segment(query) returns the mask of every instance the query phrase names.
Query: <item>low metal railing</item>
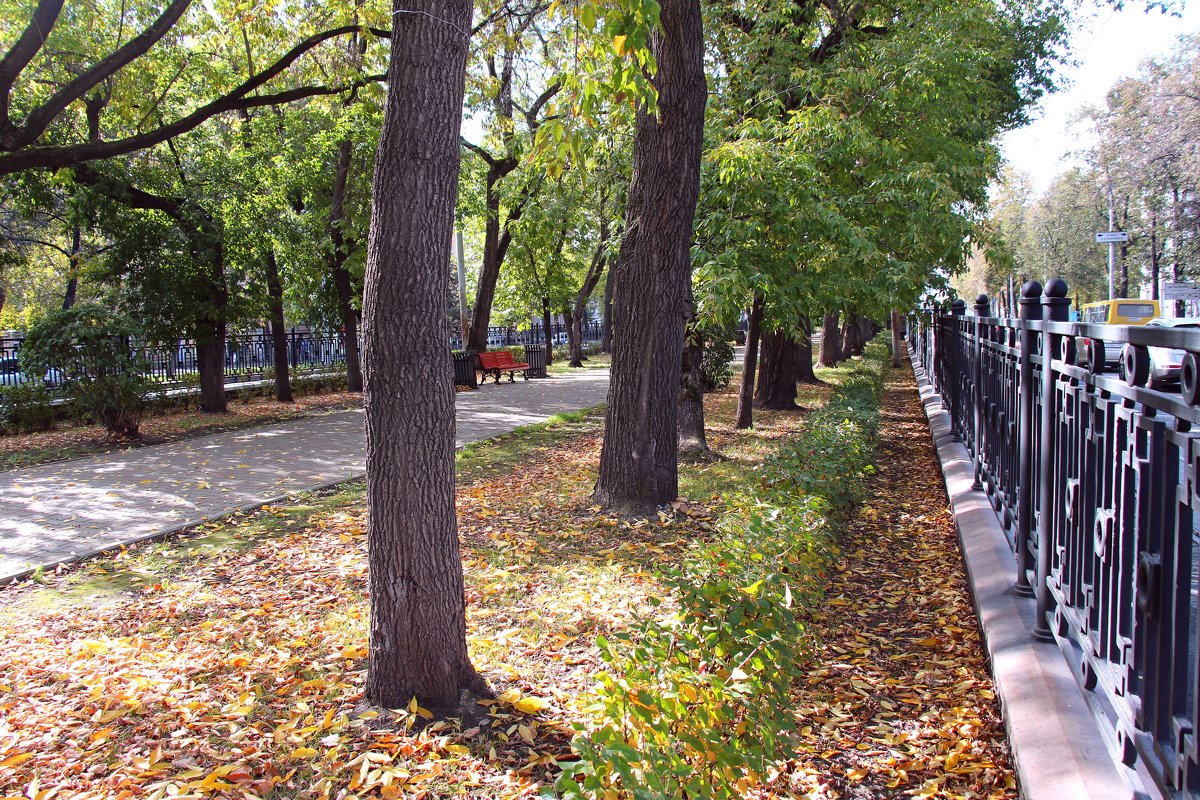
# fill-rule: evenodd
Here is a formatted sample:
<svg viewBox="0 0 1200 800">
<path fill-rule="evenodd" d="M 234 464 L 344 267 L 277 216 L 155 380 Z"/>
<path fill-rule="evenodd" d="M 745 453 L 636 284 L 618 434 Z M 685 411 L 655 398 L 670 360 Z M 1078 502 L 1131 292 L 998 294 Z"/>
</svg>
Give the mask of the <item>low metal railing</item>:
<svg viewBox="0 0 1200 800">
<path fill-rule="evenodd" d="M 1036 637 L 1058 643 L 1085 693 L 1116 758 L 1133 770 L 1150 793 L 1172 798 L 1200 798 L 1197 638 L 1198 553 L 1196 525 L 1200 512 L 1200 330 L 1068 323 L 1067 284 L 1055 278 L 1045 288 L 1033 281 L 1024 286 L 1017 319 L 992 317 L 987 296 L 980 296 L 970 317 L 961 299 L 948 311 L 928 310 L 917 315 L 909 335 L 914 357 L 942 397 L 956 438 L 963 441 L 974 462 L 977 489 L 986 492 L 1009 539 L 1019 571 L 1015 592 L 1036 598 Z M 1149 347 L 1185 351 L 1178 384 L 1152 389 L 1148 384 Z M 1124 346 L 1119 374 L 1105 361 L 1105 341 Z"/>
</svg>

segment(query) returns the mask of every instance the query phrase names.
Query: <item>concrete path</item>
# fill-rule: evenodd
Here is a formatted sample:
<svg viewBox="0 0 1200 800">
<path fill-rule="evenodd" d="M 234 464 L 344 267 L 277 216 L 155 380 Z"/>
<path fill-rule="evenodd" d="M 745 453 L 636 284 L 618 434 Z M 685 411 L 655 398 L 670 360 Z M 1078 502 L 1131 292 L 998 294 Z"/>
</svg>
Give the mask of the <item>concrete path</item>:
<svg viewBox="0 0 1200 800">
<path fill-rule="evenodd" d="M 82 558 L 112 547 L 155 537 L 242 509 L 267 503 L 295 492 L 324 486 L 364 475 L 363 410 L 350 410 L 27 469 L 0 472 L 0 584 L 34 569 Z M 562 412 L 597 406 L 607 399 L 608 371 L 583 370 L 545 379 L 482 386 L 478 391 L 457 394 L 457 445 L 485 439 Z"/>
</svg>

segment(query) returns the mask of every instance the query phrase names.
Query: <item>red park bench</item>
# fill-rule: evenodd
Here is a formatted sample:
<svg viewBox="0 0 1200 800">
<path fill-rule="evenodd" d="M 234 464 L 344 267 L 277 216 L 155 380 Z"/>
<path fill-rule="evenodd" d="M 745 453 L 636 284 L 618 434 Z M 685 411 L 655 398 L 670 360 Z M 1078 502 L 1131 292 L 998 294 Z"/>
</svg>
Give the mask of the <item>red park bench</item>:
<svg viewBox="0 0 1200 800">
<path fill-rule="evenodd" d="M 502 373 L 507 372 L 511 383 L 515 381 L 515 372 L 521 372 L 525 380 L 529 379 L 528 372 L 529 364 L 516 362 L 511 352 L 505 350 L 478 352 L 479 368 L 485 382 L 488 376 L 492 376 L 498 385 Z"/>
</svg>

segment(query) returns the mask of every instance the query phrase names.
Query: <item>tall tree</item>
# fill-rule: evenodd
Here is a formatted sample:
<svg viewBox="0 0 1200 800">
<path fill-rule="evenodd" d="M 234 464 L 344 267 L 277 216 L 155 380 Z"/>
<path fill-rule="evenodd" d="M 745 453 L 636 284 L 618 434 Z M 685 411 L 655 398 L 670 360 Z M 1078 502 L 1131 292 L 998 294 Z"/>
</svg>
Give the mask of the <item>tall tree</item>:
<svg viewBox="0 0 1200 800">
<path fill-rule="evenodd" d="M 690 276 L 690 251 L 697 198 L 707 89 L 705 80 L 703 24 L 699 0 L 663 0 L 660 12 L 661 28 L 652 34 L 650 48 L 658 67 L 652 82 L 658 93 L 657 112 L 643 107 L 638 114 L 624 239 L 612 272 L 614 329 L 613 360 L 604 439 L 594 497 L 603 506 L 644 514 L 676 498 L 678 489 L 678 450 L 677 411 L 680 369 Z"/>
<path fill-rule="evenodd" d="M 472 2 L 468 0 L 394 0 L 394 28 L 384 123 L 375 166 L 374 197 L 364 297 L 364 339 L 369 577 L 371 616 L 367 697 L 383 707 L 402 707 L 414 697 L 427 708 L 449 709 L 458 706 L 462 690 L 484 694 L 488 688 L 471 664 L 467 650 L 463 578 L 454 502 L 455 417 L 452 362 L 446 339 L 447 276 L 460 157 L 460 129 Z"/>
</svg>

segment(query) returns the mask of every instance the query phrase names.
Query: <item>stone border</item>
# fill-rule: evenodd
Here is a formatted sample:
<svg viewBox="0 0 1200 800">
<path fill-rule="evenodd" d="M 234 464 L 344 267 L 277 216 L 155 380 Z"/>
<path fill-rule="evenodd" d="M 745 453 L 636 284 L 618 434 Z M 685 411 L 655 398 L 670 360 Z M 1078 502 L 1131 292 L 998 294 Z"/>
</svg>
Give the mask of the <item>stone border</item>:
<svg viewBox="0 0 1200 800">
<path fill-rule="evenodd" d="M 912 365 L 954 516 L 975 607 L 998 698 L 1001 703 L 1021 796 L 1030 800 L 1144 800 L 1149 797 L 1132 771 L 1119 765 L 1108 750 L 1083 693 L 1056 643 L 1036 643 L 1031 636 L 1036 609 L 1032 598 L 1017 597 L 1012 591 L 1017 575 L 1015 559 L 986 494 L 971 489 L 975 472 L 963 443 L 952 440 L 949 417 L 920 365 Z"/>
</svg>

